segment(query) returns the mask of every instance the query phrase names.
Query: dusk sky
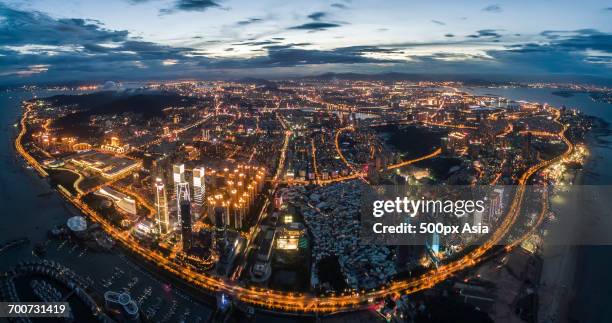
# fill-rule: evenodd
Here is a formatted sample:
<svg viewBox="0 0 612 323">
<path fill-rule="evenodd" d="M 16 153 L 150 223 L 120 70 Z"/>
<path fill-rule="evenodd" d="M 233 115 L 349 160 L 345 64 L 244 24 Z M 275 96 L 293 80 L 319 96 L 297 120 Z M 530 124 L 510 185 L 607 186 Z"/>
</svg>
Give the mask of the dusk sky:
<svg viewBox="0 0 612 323">
<path fill-rule="evenodd" d="M 89 1 L 62 0 L 32 1 L 0 1 L 0 83 L 31 83 L 43 81 L 98 80 L 119 80 L 157 78 L 189 78 L 276 77 L 314 75 L 329 72 L 353 72 L 374 73 L 383 72 L 500 75 L 588 75 L 610 78 L 612 70 L 612 4 L 608 1 L 364 1 L 360 0 L 310 1 L 267 0 L 261 1 L 205 0 L 121 0 Z"/>
</svg>

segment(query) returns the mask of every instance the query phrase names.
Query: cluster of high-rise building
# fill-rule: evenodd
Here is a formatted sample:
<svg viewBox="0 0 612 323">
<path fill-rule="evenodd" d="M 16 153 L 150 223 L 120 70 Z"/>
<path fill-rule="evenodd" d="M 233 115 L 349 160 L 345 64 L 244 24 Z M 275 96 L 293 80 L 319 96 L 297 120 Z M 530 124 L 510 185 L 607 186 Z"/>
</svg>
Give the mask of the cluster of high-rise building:
<svg viewBox="0 0 612 323">
<path fill-rule="evenodd" d="M 168 190 L 165 185 L 162 178 L 156 178 L 155 185 L 155 198 L 156 220 L 160 234 L 165 234 L 172 231 L 175 227 L 180 227 L 182 241 L 184 249 L 190 249 L 192 238 L 192 228 L 193 220 L 199 218 L 206 192 L 205 175 L 205 167 L 198 167 L 193 170 L 192 184 L 193 192 L 192 196 L 190 186 L 185 175 L 185 168 L 184 164 L 177 164 L 172 166 L 173 192 L 172 196 L 176 204 L 176 212 L 175 221 L 171 222 L 170 217 L 170 211 L 168 194 Z M 192 203 L 194 204 L 192 209 Z"/>
<path fill-rule="evenodd" d="M 232 170 L 226 168 L 221 171 L 211 171 L 210 175 L 210 193 L 207 198 L 207 214 L 211 217 L 214 213 L 215 207 L 220 207 L 223 211 L 223 225 L 232 227 L 236 229 L 241 229 L 249 211 L 255 202 L 257 195 L 263 187 L 265 179 L 265 169 L 261 167 L 246 165 L 239 165 Z M 211 222 L 216 221 L 212 217 Z"/>
<path fill-rule="evenodd" d="M 244 226 L 246 217 L 257 199 L 257 195 L 262 189 L 265 179 L 265 168 L 247 165 L 238 165 L 232 169 L 226 168 L 220 171 L 208 170 L 201 166 L 196 167 L 191 170 L 191 181 L 187 178 L 185 164 L 174 164 L 172 168 L 172 189 L 168 189 L 162 178 L 156 178 L 155 185 L 155 202 L 157 229 L 163 235 L 179 229 L 184 251 L 189 250 L 193 243 L 193 228 L 195 221 L 205 216 L 215 227 L 222 228 L 230 227 L 239 230 Z"/>
</svg>

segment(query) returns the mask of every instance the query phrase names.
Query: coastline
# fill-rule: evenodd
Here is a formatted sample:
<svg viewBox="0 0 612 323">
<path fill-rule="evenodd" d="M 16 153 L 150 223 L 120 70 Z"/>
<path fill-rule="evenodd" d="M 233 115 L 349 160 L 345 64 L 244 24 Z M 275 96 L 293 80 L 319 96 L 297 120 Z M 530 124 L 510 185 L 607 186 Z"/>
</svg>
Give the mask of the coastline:
<svg viewBox="0 0 612 323">
<path fill-rule="evenodd" d="M 571 230 L 571 228 L 580 228 L 583 223 L 577 223 L 582 195 L 584 191 L 584 186 L 593 185 L 593 179 L 584 170 L 592 168 L 598 161 L 594 154 L 590 154 L 586 159 L 583 169 L 573 172 L 571 181 L 572 185 L 568 191 L 557 192 L 555 197 L 551 198 L 551 203 L 556 198 L 564 202 L 559 202 L 553 209 L 557 218 L 553 223 L 548 223 L 541 228 L 548 231 L 547 236 L 564 237 L 565 244 L 554 243 L 561 238 L 551 239 L 545 239 L 541 256 L 543 261 L 543 267 L 539 285 L 539 306 L 538 315 L 539 321 L 548 322 L 575 322 L 578 317 L 584 318 L 585 310 L 577 306 L 581 296 L 579 291 L 580 281 L 589 280 L 589 278 L 584 276 L 584 265 L 581 261 L 586 249 L 594 246 L 584 246 L 580 244 L 579 230 Z M 596 146 L 601 144 L 601 140 L 609 134 L 609 124 L 604 120 L 597 117 L 590 117 L 597 122 L 584 141 L 591 152 Z M 591 312 L 590 317 L 599 317 L 596 313 Z M 591 302 L 583 300 L 581 302 Z"/>
<path fill-rule="evenodd" d="M 26 236 L 32 243 L 3 251 L 3 260 L 0 264 L 0 272 L 9 270 L 22 261 L 33 261 L 43 259 L 59 262 L 81 275 L 92 279 L 94 292 L 100 297 L 107 290 L 121 290 L 128 287 L 133 298 L 142 298 L 141 314 L 148 317 L 147 311 L 156 308 L 157 313 L 182 320 L 189 315 L 189 321 L 198 322 L 206 322 L 215 308 L 204 300 L 200 301 L 194 294 L 181 288 L 164 289 L 170 279 L 149 270 L 121 249 L 113 253 L 96 252 L 72 240 L 56 240 L 48 238 L 47 231 L 57 225 L 65 224 L 69 217 L 81 213 L 71 202 L 64 200 L 58 190 L 20 155 L 14 142 L 20 131 L 18 126 L 24 111 L 20 105 L 21 101 L 31 98 L 32 93 L 20 93 L 16 95 L 0 95 L 0 113 L 2 146 L 0 148 L 3 157 L 0 161 L 3 170 L 0 174 L 0 202 L 3 206 L 2 219 L 7 225 L 0 227 L 0 235 L 4 241 Z M 44 246 L 44 255 L 32 254 L 32 248 L 37 245 Z M 111 278 L 113 283 L 105 284 Z M 150 290 L 154 296 L 149 296 Z"/>
<path fill-rule="evenodd" d="M 570 311 L 570 306 L 575 296 L 574 292 L 574 279 L 576 272 L 578 254 L 578 250 L 576 246 L 572 244 L 573 237 L 564 245 L 556 244 L 550 240 L 544 239 L 541 256 L 542 260 L 542 270 L 538 286 L 538 321 L 545 322 L 560 322 L 562 323 L 571 322 L 569 315 Z M 572 226 L 563 223 L 569 220 L 567 212 L 558 212 L 559 210 L 554 207 L 552 207 L 558 220 L 552 223 L 546 223 L 541 229 L 547 230 L 549 235 L 565 235 L 569 233 L 565 231 Z M 567 201 L 573 196 L 575 198 L 577 194 L 568 194 L 563 192 L 559 192 L 548 202 L 552 204 L 554 199 L 560 197 Z M 575 177 L 576 183 L 580 183 L 583 177 L 581 173 Z M 574 201 L 568 203 L 574 203 Z"/>
<path fill-rule="evenodd" d="M 541 162 L 530 167 L 521 177 L 519 181 L 519 189 L 513 199 L 512 206 L 500 226 L 493 234 L 490 241 L 468 253 L 461 258 L 430 271 L 415 279 L 394 281 L 388 286 L 359 295 L 346 295 L 331 297 L 324 297 L 308 294 L 296 296 L 283 292 L 259 289 L 233 284 L 229 284 L 222 279 L 180 268 L 165 259 L 162 255 L 152 252 L 133 242 L 130 237 L 117 230 L 86 204 L 71 195 L 64 190 L 57 190 L 61 195 L 82 212 L 92 221 L 99 223 L 106 232 L 124 247 L 147 261 L 152 261 L 163 269 L 176 276 L 199 287 L 216 292 L 226 293 L 235 296 L 237 300 L 256 306 L 263 310 L 275 310 L 286 313 L 299 313 L 303 314 L 324 313 L 335 313 L 365 309 L 373 302 L 384 299 L 387 295 L 397 293 L 414 293 L 428 288 L 447 279 L 451 275 L 471 267 L 481 261 L 488 251 L 505 236 L 516 220 L 520 211 L 520 207 L 528 179 L 538 171 L 556 162 L 572 151 L 574 145 L 564 136 L 565 128 L 560 133 L 561 138 L 569 145 L 566 152 L 550 160 Z M 20 134 L 15 141 L 15 148 L 23 157 L 32 166 L 44 177 L 45 172 L 40 165 L 23 147 L 23 135 L 26 131 L 27 124 L 26 119 L 31 107 L 27 107 L 21 119 L 21 124 Z"/>
<path fill-rule="evenodd" d="M 576 258 L 576 264 L 573 276 L 571 280 L 571 286 L 574 294 L 569 304 L 569 318 L 574 322 L 578 321 L 585 322 L 608 322 L 612 314 L 612 309 L 609 305 L 612 292 L 612 278 L 609 274 L 610 259 L 612 259 L 612 249 L 611 245 L 593 244 L 579 244 L 573 247 L 573 252 Z M 588 158 L 585 164 L 585 168 L 590 170 L 582 175 L 580 185 L 606 186 L 612 184 L 610 174 L 601 174 L 610 164 L 612 142 L 610 141 L 612 133 L 609 120 L 597 117 L 598 127 L 594 127 L 591 135 L 587 136 L 587 144 L 594 152 Z M 590 219 L 603 223 L 609 222 L 609 217 L 612 215 L 608 209 L 590 215 Z M 604 226 L 604 230 L 611 228 Z"/>
</svg>

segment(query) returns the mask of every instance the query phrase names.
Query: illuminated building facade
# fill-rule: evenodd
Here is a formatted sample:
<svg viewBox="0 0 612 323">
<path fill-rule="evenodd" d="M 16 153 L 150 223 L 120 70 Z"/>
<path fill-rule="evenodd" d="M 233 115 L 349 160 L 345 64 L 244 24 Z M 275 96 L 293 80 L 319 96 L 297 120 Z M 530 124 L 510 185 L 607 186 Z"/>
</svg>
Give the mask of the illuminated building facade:
<svg viewBox="0 0 612 323">
<path fill-rule="evenodd" d="M 107 144 L 101 145 L 100 150 L 106 152 L 118 154 L 124 154 L 128 152 L 130 148 L 129 144 L 121 145 L 118 137 L 111 137 L 110 142 L 111 143 Z"/>
<path fill-rule="evenodd" d="M 196 217 L 199 217 L 200 213 L 202 212 L 204 203 L 205 195 L 206 191 L 205 190 L 205 167 L 197 167 L 193 169 L 193 195 L 194 209 Z"/>
<path fill-rule="evenodd" d="M 164 234 L 167 233 L 169 229 L 169 217 L 168 210 L 167 197 L 166 193 L 165 186 L 161 178 L 157 178 L 155 186 L 156 188 L 156 203 L 155 203 L 157 214 L 157 220 L 160 234 Z"/>
<path fill-rule="evenodd" d="M 174 186 L 176 203 L 177 207 L 177 223 L 180 223 L 181 215 L 181 208 L 180 204 L 182 197 L 186 197 L 189 201 L 190 198 L 189 193 L 189 186 L 185 179 L 185 169 L 184 164 L 177 164 L 173 166 L 173 182 Z"/>
<path fill-rule="evenodd" d="M 221 207 L 224 211 L 224 224 L 237 229 L 243 228 L 244 223 L 250 209 L 254 204 L 257 195 L 263 187 L 265 174 L 265 169 L 261 167 L 238 165 L 235 169 L 231 170 L 226 168 L 221 171 L 211 171 L 208 175 L 211 179 L 211 183 L 221 182 L 224 185 L 216 185 L 209 187 L 209 191 L 207 201 L 207 213 L 209 217 L 213 216 L 216 208 Z"/>
<path fill-rule="evenodd" d="M 282 250 L 295 250 L 299 249 L 300 239 L 304 236 L 305 232 L 304 226 L 300 223 L 294 222 L 283 226 L 279 229 L 276 235 L 276 248 Z"/>
<path fill-rule="evenodd" d="M 104 197 L 110 199 L 119 210 L 130 215 L 136 215 L 137 213 L 136 204 L 135 200 L 128 196 L 120 192 L 114 190 L 109 187 L 105 186 L 98 189 L 95 193 L 96 195 Z"/>
<path fill-rule="evenodd" d="M 136 170 L 141 167 L 142 163 L 141 161 L 135 160 L 122 156 L 114 156 L 114 155 L 96 151 L 88 151 L 78 154 L 69 161 L 79 167 L 92 170 L 101 174 L 104 178 L 113 179 L 126 175 Z"/>
</svg>

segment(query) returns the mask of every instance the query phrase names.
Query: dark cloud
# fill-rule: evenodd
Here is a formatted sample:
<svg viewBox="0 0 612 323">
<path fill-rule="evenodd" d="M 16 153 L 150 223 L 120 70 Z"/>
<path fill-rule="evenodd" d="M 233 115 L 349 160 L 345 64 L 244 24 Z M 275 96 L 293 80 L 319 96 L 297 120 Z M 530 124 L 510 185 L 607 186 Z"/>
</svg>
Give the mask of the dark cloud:
<svg viewBox="0 0 612 323">
<path fill-rule="evenodd" d="M 612 65 L 612 34 L 604 33 L 591 29 L 572 31 L 545 31 L 540 34 L 547 37 L 549 41 L 545 43 L 533 43 L 519 44 L 507 46 L 508 50 L 491 52 L 492 56 L 510 65 L 514 65 L 518 68 L 523 67 L 530 67 L 546 73 L 558 73 L 595 74 L 602 73 L 606 74 L 606 65 Z M 591 51 L 588 55 L 587 50 Z"/>
<path fill-rule="evenodd" d="M 268 54 L 264 56 L 249 59 L 239 60 L 234 59 L 216 60 L 218 61 L 202 64 L 209 67 L 216 68 L 251 68 L 255 67 L 259 68 L 272 67 L 292 67 L 308 65 L 331 64 L 359 64 L 378 63 L 382 60 L 361 56 L 357 51 L 347 48 L 326 51 L 318 50 L 311 50 L 292 48 L 288 48 L 280 46 L 277 48 L 268 48 Z"/>
<path fill-rule="evenodd" d="M 496 4 L 492 4 L 487 6 L 482 9 L 484 11 L 494 13 L 499 13 L 503 11 L 501 7 L 500 6 Z"/>
<path fill-rule="evenodd" d="M 314 31 L 325 30 L 331 28 L 340 27 L 341 25 L 336 23 L 320 22 L 314 22 L 310 23 L 306 23 L 301 25 L 299 25 L 287 28 L 293 30 L 309 30 Z"/>
<path fill-rule="evenodd" d="M 108 71 L 113 68 L 118 68 L 115 72 L 128 67 L 140 68 L 155 64 L 166 59 L 182 60 L 194 50 L 187 48 L 172 47 L 130 38 L 127 31 L 114 31 L 106 29 L 97 21 L 78 19 L 54 19 L 45 14 L 38 12 L 26 12 L 10 8 L 0 3 L 0 17 L 5 18 L 4 23 L 0 25 L 0 48 L 7 48 L 1 52 L 0 69 L 20 71 L 32 65 L 49 65 L 49 71 L 56 71 L 72 69 L 76 71 L 87 70 L 95 71 L 97 67 L 101 71 Z"/>
<path fill-rule="evenodd" d="M 509 52 L 521 53 L 525 53 L 540 52 L 549 51 L 549 48 L 546 47 L 536 43 L 528 43 L 524 44 L 518 44 L 506 46 L 507 47 Z"/>
<path fill-rule="evenodd" d="M 612 34 L 600 32 L 600 31 L 592 29 L 580 29 L 582 30 L 568 31 L 543 31 L 541 34 L 549 39 L 550 43 L 543 45 L 544 46 L 552 48 L 554 47 L 566 50 L 580 51 L 585 50 L 595 50 L 612 53 Z"/>
<path fill-rule="evenodd" d="M 612 7 L 608 7 L 606 8 L 602 9 L 605 11 L 612 12 Z"/>
<path fill-rule="evenodd" d="M 231 44 L 233 45 L 240 46 L 238 45 L 247 46 L 261 46 L 266 45 L 277 44 L 281 42 L 274 40 L 265 40 L 261 41 L 248 41 Z"/>
<path fill-rule="evenodd" d="M 29 12 L 11 8 L 0 3 L 0 83 L 15 82 L 34 82 L 52 80 L 98 80 L 108 78 L 160 78 L 247 75 L 253 71 L 266 71 L 271 75 L 281 70 L 289 74 L 296 71 L 309 73 L 315 70 L 337 71 L 335 67 L 350 70 L 369 69 L 374 73 L 388 67 L 394 71 L 449 73 L 468 70 L 480 73 L 571 73 L 610 76 L 612 48 L 612 34 L 590 29 L 568 31 L 558 30 L 543 31 L 534 41 L 509 45 L 496 50 L 486 50 L 485 55 L 465 53 L 441 53 L 435 51 L 436 46 L 455 46 L 460 50 L 464 44 L 488 43 L 502 39 L 501 30 L 483 29 L 476 32 L 465 40 L 453 38 L 453 34 L 444 35 L 447 39 L 434 43 L 383 44 L 378 46 L 354 46 L 323 50 L 311 49 L 317 44 L 292 42 L 290 37 L 254 38 L 233 44 L 222 43 L 226 52 L 250 49 L 259 55 L 251 58 L 219 58 L 207 57 L 202 52 L 207 43 L 220 41 L 205 39 L 201 36 L 193 36 L 196 48 L 168 46 L 131 37 L 127 31 L 108 29 L 98 21 L 82 19 L 57 19 L 39 12 Z M 289 29 L 315 31 L 338 27 L 343 23 L 310 21 Z M 401 56 L 420 46 L 432 48 L 432 54 L 412 56 L 410 60 L 387 58 Z M 165 60 L 172 60 L 176 65 L 162 67 Z"/>
<path fill-rule="evenodd" d="M 42 45 L 51 45 L 55 46 L 70 45 L 76 45 L 86 43 L 118 42 L 126 39 L 128 35 L 128 31 L 113 31 L 106 29 L 98 22 L 93 20 L 77 19 L 54 19 L 44 14 L 37 12 L 28 12 L 16 10 L 8 7 L 0 3 L 0 16 L 4 17 L 4 21 L 0 26 L 0 45 L 6 45 L 17 46 L 35 43 Z"/>
<path fill-rule="evenodd" d="M 165 14 L 169 14 L 173 13 L 177 11 L 204 11 L 210 8 L 220 7 L 219 1 L 214 0 L 178 0 L 174 2 L 173 7 L 166 9 L 161 9 L 159 13 Z"/>
<path fill-rule="evenodd" d="M 367 58 L 349 53 L 345 53 L 336 50 L 330 51 L 311 50 L 293 49 L 280 50 L 270 51 L 268 55 L 269 63 L 275 65 L 281 65 L 286 66 L 310 64 L 332 64 L 336 63 L 349 64 L 374 62 L 378 62 L 378 60 Z"/>
<path fill-rule="evenodd" d="M 431 22 L 437 25 L 446 25 L 446 23 L 438 20 L 431 20 Z"/>
<path fill-rule="evenodd" d="M 539 34 L 551 40 L 567 38 L 576 35 L 587 35 L 602 34 L 598 30 L 592 29 L 581 29 L 577 30 L 545 30 Z"/>
<path fill-rule="evenodd" d="M 466 37 L 473 38 L 501 38 L 501 33 L 500 35 L 497 31 L 499 30 L 491 29 L 482 29 L 484 30 L 479 30 L 474 34 L 469 35 Z"/>
<path fill-rule="evenodd" d="M 311 20 L 319 21 L 323 18 L 327 16 L 328 15 L 324 12 L 314 12 L 309 15 L 308 14 L 308 18 L 313 19 Z"/>
<path fill-rule="evenodd" d="M 306 43 L 293 43 L 285 44 L 273 45 L 265 46 L 263 47 L 269 50 L 273 50 L 290 49 L 297 47 L 300 47 L 312 45 L 314 44 L 310 43 L 304 42 Z"/>
<path fill-rule="evenodd" d="M 334 3 L 330 5 L 331 7 L 339 9 L 348 9 L 348 6 L 344 4 L 340 3 Z"/>
<path fill-rule="evenodd" d="M 334 50 L 339 53 L 354 55 L 360 56 L 367 53 L 397 53 L 401 51 L 397 48 L 393 47 L 389 47 L 367 46 L 348 46 L 350 47 L 345 47 Z"/>
<path fill-rule="evenodd" d="M 243 26 L 252 24 L 261 22 L 264 20 L 260 18 L 251 18 L 241 21 L 239 21 L 235 24 Z"/>
</svg>

